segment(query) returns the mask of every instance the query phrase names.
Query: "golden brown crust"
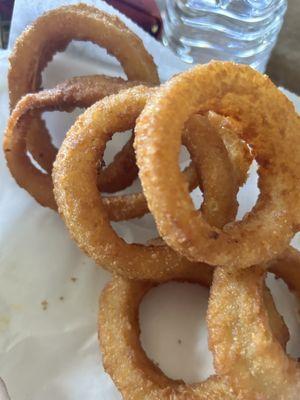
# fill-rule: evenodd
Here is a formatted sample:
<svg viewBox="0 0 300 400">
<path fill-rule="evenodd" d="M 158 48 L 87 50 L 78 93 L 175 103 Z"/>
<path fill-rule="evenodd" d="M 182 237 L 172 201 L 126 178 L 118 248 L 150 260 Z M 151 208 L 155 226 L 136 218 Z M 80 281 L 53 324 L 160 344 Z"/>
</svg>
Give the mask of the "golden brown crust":
<svg viewBox="0 0 300 400">
<path fill-rule="evenodd" d="M 168 245 L 193 261 L 200 261 L 233 269 L 245 268 L 258 263 L 264 263 L 281 253 L 286 247 L 299 226 L 300 212 L 300 149 L 300 120 L 296 113 L 293 105 L 271 82 L 267 77 L 260 74 L 249 67 L 228 62 L 214 62 L 195 67 L 174 77 L 160 88 L 151 98 L 139 118 L 136 127 L 135 146 L 140 177 L 149 208 L 155 219 L 160 234 Z M 218 113 L 238 120 L 243 130 L 241 138 L 251 146 L 259 166 L 259 188 L 261 193 L 255 208 L 240 221 L 227 225 L 221 230 L 210 225 L 195 209 L 181 176 L 177 161 L 183 126 L 193 113 L 202 113 L 212 110 Z M 169 148 L 163 157 L 158 156 L 160 148 Z M 177 191 L 173 190 L 175 184 Z"/>
<path fill-rule="evenodd" d="M 137 177 L 138 175 L 138 169 L 136 164 L 134 148 L 133 147 L 134 133 L 132 133 L 130 140 L 123 146 L 122 150 L 116 153 L 112 162 L 108 165 L 103 168 L 100 164 L 98 167 L 98 187 L 100 191 L 108 193 L 114 193 L 122 190 L 130 186 Z"/>
<path fill-rule="evenodd" d="M 236 179 L 240 187 L 245 183 L 248 176 L 248 172 L 250 167 L 253 160 L 253 155 L 250 150 L 248 146 L 245 142 L 240 139 L 242 132 L 241 125 L 236 121 L 230 118 L 226 118 L 214 112 L 210 111 L 208 114 L 208 118 L 211 125 L 216 129 L 217 129 L 221 137 L 228 152 L 228 154 L 234 168 L 236 175 Z"/>
<path fill-rule="evenodd" d="M 138 315 L 139 307 L 143 297 L 155 284 L 138 281 L 127 280 L 120 277 L 114 276 L 113 280 L 104 290 L 101 295 L 100 304 L 98 329 L 100 346 L 103 358 L 103 365 L 120 391 L 124 399 L 139 400 L 147 399 L 152 400 L 192 400 L 230 400 L 238 400 L 232 389 L 226 376 L 212 376 L 204 382 L 198 384 L 188 385 L 181 381 L 170 379 L 157 367 L 149 359 L 142 348 L 140 341 L 140 331 Z M 274 328 L 284 347 L 288 339 L 287 329 L 282 319 L 277 312 L 270 294 L 266 290 L 267 306 L 268 312 L 271 317 Z M 210 279 L 205 275 L 201 276 L 201 269 L 198 276 L 193 278 L 193 282 L 209 287 L 211 283 Z"/>
<path fill-rule="evenodd" d="M 54 199 L 52 180 L 50 175 L 41 171 L 34 166 L 27 155 L 26 148 L 26 138 L 31 128 L 32 113 L 39 113 L 52 110 L 69 111 L 76 107 L 87 107 L 94 103 L 101 98 L 129 87 L 135 86 L 138 82 L 133 82 L 125 81 L 120 78 L 112 78 L 99 75 L 73 78 L 58 85 L 53 89 L 43 91 L 23 97 L 14 110 L 9 119 L 4 138 L 3 144 L 8 166 L 12 174 L 20 186 L 26 189 L 41 205 L 56 209 L 56 203 Z M 112 182 L 116 182 L 115 178 L 118 171 L 122 170 L 128 149 L 127 147 L 124 152 L 120 152 L 119 156 L 111 166 L 108 172 L 104 169 L 98 178 L 98 185 L 100 188 L 109 186 Z M 111 204 L 111 216 L 114 220 L 114 209 Z M 106 200 L 112 204 L 115 200 Z M 122 175 L 118 181 L 122 182 Z"/>
<path fill-rule="evenodd" d="M 300 364 L 286 355 L 281 336 L 274 331 L 277 325 L 267 314 L 264 292 L 264 274 L 262 269 L 258 267 L 253 267 L 246 270 L 230 273 L 220 268 L 215 271 L 208 311 L 209 345 L 214 354 L 215 369 L 218 374 L 228 376 L 238 398 L 249 400 L 257 399 L 274 400 L 294 400 L 298 398 L 300 386 Z M 300 292 L 300 253 L 290 247 L 279 258 L 272 261 L 269 266 L 271 272 L 286 282 L 289 287 L 293 287 L 297 296 Z"/>
<path fill-rule="evenodd" d="M 124 399 L 139 400 L 171 400 L 221 400 L 236 400 L 232 391 L 225 378 L 214 376 L 199 384 L 188 385 L 181 381 L 176 381 L 169 378 L 149 360 L 141 346 L 139 338 L 140 334 L 138 315 L 139 304 L 146 293 L 153 285 L 139 281 L 129 281 L 119 277 L 114 277 L 113 281 L 106 287 L 101 296 L 99 318 L 99 340 L 105 369 L 109 374 L 120 391 Z M 198 281 L 202 284 L 208 284 L 205 279 Z"/>
<path fill-rule="evenodd" d="M 144 87 L 137 87 L 116 96 L 112 96 L 97 103 L 80 116 L 76 123 L 69 132 L 58 154 L 53 171 L 54 191 L 59 210 L 71 234 L 77 242 L 79 246 L 99 264 L 114 272 L 133 278 L 138 278 L 163 280 L 173 275 L 179 275 L 188 268 L 190 274 L 194 274 L 194 265 L 190 263 L 165 246 L 157 248 L 133 244 L 128 244 L 115 233 L 110 225 L 109 220 L 95 183 L 97 173 L 95 165 L 102 157 L 106 142 L 114 132 L 121 132 L 133 127 L 136 119 L 150 94 L 150 90 Z M 89 158 L 81 158 L 84 153 L 89 154 Z M 209 275 L 211 271 L 205 267 Z"/>
<path fill-rule="evenodd" d="M 108 14 L 94 7 L 83 4 L 77 4 L 58 8 L 45 13 L 29 26 L 17 40 L 10 59 L 10 67 L 8 76 L 9 86 L 10 104 L 12 109 L 23 95 L 35 92 L 40 89 L 42 71 L 57 51 L 63 51 L 72 40 L 79 40 L 90 41 L 107 49 L 108 53 L 116 57 L 120 62 L 129 80 L 135 80 L 158 84 L 159 80 L 156 67 L 151 56 L 145 49 L 142 41 L 116 16 Z"/>
<path fill-rule="evenodd" d="M 97 172 L 95 166 L 102 158 L 106 143 L 114 132 L 121 132 L 134 127 L 135 122 L 150 95 L 154 92 L 144 87 L 136 87 L 106 98 L 95 104 L 79 117 L 77 121 L 70 130 L 59 151 L 53 170 L 54 191 L 59 210 L 71 234 L 81 248 L 100 265 L 114 272 L 129 278 L 140 279 L 147 279 L 161 281 L 172 278 L 197 274 L 196 269 L 203 268 L 210 275 L 211 269 L 203 264 L 191 263 L 166 246 L 148 246 L 133 244 L 128 244 L 115 233 L 110 225 L 108 216 L 98 192 L 95 183 Z M 222 186 L 218 174 L 210 174 L 211 180 L 215 179 L 215 185 L 220 191 L 226 190 L 233 205 L 237 205 L 235 197 L 238 188 L 237 183 L 234 191 Z M 207 158 L 206 162 L 207 168 L 201 171 L 202 177 L 209 173 L 215 163 L 215 159 Z M 228 160 L 228 172 L 234 182 L 234 173 Z M 229 206 L 227 217 L 229 221 L 232 216 L 232 210 Z M 207 131 L 209 135 L 218 134 L 214 131 Z M 216 157 L 220 157 L 219 148 L 217 148 Z M 221 152 L 222 156 L 228 157 L 227 153 Z M 165 149 L 160 149 L 160 153 L 166 153 Z M 82 157 L 83 153 L 89 157 Z M 188 183 L 184 181 L 187 188 Z"/>
<path fill-rule="evenodd" d="M 141 39 L 128 29 L 126 25 L 116 16 L 110 15 L 94 7 L 84 4 L 78 4 L 58 8 L 47 12 L 40 17 L 22 33 L 16 42 L 10 58 L 10 66 L 8 76 L 10 108 L 13 109 L 22 96 L 39 91 L 42 79 L 41 73 L 56 52 L 63 51 L 72 40 L 90 41 L 106 49 L 108 53 L 116 57 L 121 64 L 129 80 L 138 80 L 152 84 L 159 84 L 159 79 L 156 67 L 152 57 L 146 50 Z M 44 122 L 38 113 L 33 116 L 32 121 L 28 121 L 29 131 L 27 142 L 27 148 L 38 163 L 46 172 L 51 173 L 57 150 L 52 144 L 51 138 Z M 120 172 L 118 178 L 122 177 Z"/>
<path fill-rule="evenodd" d="M 219 133 L 218 126 L 213 127 L 210 122 L 207 116 L 195 115 L 189 119 L 185 126 L 186 131 L 183 135 L 183 142 L 187 147 L 190 153 L 198 174 L 201 178 L 202 188 L 204 199 L 202 208 L 203 214 L 207 222 L 217 227 L 222 227 L 227 223 L 233 221 L 236 215 L 238 206 L 236 197 L 239 187 L 235 175 L 235 167 L 230 160 L 228 152 Z"/>
</svg>

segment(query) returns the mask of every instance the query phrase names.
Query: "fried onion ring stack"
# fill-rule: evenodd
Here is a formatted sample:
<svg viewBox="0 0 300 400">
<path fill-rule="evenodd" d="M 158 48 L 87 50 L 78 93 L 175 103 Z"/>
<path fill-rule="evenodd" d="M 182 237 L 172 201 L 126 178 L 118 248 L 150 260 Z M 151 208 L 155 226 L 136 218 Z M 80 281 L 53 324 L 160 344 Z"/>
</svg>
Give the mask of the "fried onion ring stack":
<svg viewBox="0 0 300 400">
<path fill-rule="evenodd" d="M 300 387 L 300 368 L 297 362 L 286 355 L 285 349 L 289 338 L 289 332 L 264 281 L 267 271 L 272 272 L 300 296 L 300 255 L 288 244 L 300 226 L 300 119 L 291 103 L 266 77 L 247 66 L 217 61 L 195 67 L 172 78 L 160 86 L 156 66 L 139 38 L 117 18 L 85 4 L 77 4 L 52 10 L 39 18 L 20 36 L 10 57 L 9 86 L 11 113 L 5 133 L 3 146 L 8 167 L 19 186 L 23 188 L 41 205 L 58 212 L 78 246 L 98 264 L 113 273 L 112 281 L 101 294 L 99 318 L 99 339 L 105 367 L 125 400 L 255 400 L 296 400 Z M 139 305 L 146 293 L 156 285 L 172 280 L 195 282 L 211 289 L 208 311 L 209 347 L 213 351 L 216 374 L 203 382 L 191 385 L 170 379 L 147 357 L 141 346 L 138 315 Z M 71 78 L 48 90 L 41 89 L 41 73 L 57 51 L 63 51 L 72 40 L 90 41 L 104 48 L 120 62 L 128 79 L 98 75 Z M 110 222 L 138 218 L 149 212 L 153 215 L 161 237 L 144 244 L 126 243 L 113 229 Z M 76 107 L 85 108 L 68 132 L 59 150 L 54 147 L 42 116 L 45 111 L 71 111 Z M 236 221 L 238 191 L 247 179 L 249 169 L 254 159 L 257 163 L 260 193 L 256 205 L 241 221 Z M 105 149 L 115 133 L 133 131 L 130 139 L 106 168 L 103 160 Z M 191 157 L 191 163 L 182 171 L 178 162 L 181 146 L 185 146 Z M 129 194 L 116 193 L 131 186 L 138 174 L 141 181 L 143 191 Z M 195 208 L 190 192 L 199 187 L 203 192 L 203 203 L 199 209 Z"/>
<path fill-rule="evenodd" d="M 25 30 L 17 40 L 10 59 L 10 66 L 8 78 L 10 106 L 12 110 L 23 95 L 39 91 L 42 79 L 42 71 L 52 59 L 56 52 L 62 52 L 72 40 L 89 41 L 105 48 L 110 55 L 115 56 L 120 63 L 129 80 L 142 81 L 154 85 L 159 83 L 158 73 L 152 58 L 145 48 L 141 40 L 117 17 L 103 12 L 96 8 L 82 3 L 75 5 L 67 6 L 49 11 L 36 20 L 30 27 Z M 44 122 L 41 118 L 39 110 L 35 110 L 27 124 L 26 147 L 40 166 L 50 174 L 57 151 L 53 145 L 47 129 Z M 133 169 L 131 181 L 128 176 L 122 185 L 122 168 L 117 175 L 118 190 L 122 189 L 135 178 L 137 170 L 132 162 L 131 164 Z M 103 191 L 111 191 L 109 176 L 103 182 L 102 187 Z M 115 176 L 114 171 L 108 170 L 107 174 L 112 175 L 111 180 Z M 127 153 L 131 151 L 131 147 L 122 150 Z M 75 99 L 78 92 L 74 89 L 73 95 Z M 92 77 L 90 87 L 94 85 Z M 107 89 L 111 86 L 107 84 Z"/>
</svg>

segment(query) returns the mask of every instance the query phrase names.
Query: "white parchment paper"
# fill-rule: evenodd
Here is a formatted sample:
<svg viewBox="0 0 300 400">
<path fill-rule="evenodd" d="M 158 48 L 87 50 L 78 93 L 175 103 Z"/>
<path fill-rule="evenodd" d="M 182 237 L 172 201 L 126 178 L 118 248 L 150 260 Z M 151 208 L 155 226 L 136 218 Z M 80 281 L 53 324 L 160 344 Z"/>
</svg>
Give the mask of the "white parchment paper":
<svg viewBox="0 0 300 400">
<path fill-rule="evenodd" d="M 5 382 L 12 400 L 116 400 L 121 398 L 109 376 L 103 370 L 97 339 L 97 315 L 99 294 L 110 278 L 110 274 L 98 267 L 80 251 L 71 239 L 62 221 L 53 211 L 41 207 L 23 190 L 16 185 L 7 168 L 1 151 L 0 156 L 0 376 Z M 147 295 L 141 307 L 142 342 L 150 357 L 172 378 L 183 378 L 189 383 L 205 378 L 213 372 L 211 356 L 207 349 L 207 337 L 205 321 L 208 291 L 196 285 L 169 283 L 156 288 Z M 100 73 L 123 75 L 118 64 L 103 52 L 84 44 L 70 45 L 65 54 L 57 55 L 44 74 L 44 86 L 49 87 L 70 76 Z M 295 355 L 300 355 L 298 304 L 282 282 L 276 282 L 271 276 L 270 281 L 280 312 L 284 314 L 292 334 L 288 349 Z M 156 61 L 162 81 L 187 67 L 171 53 L 124 16 L 120 17 L 143 39 L 145 45 Z M 42 1 L 16 0 L 13 18 L 10 47 L 24 28 L 44 11 L 65 4 L 77 3 L 74 1 Z M 146 218 L 118 225 L 118 230 L 127 241 L 145 240 L 155 234 L 151 218 Z M 2 137 L 8 115 L 8 99 L 6 77 L 9 51 L 1 51 L 0 56 L 0 132 Z M 46 113 L 46 121 L 58 144 L 76 116 L 63 113 Z M 241 191 L 239 198 L 241 204 L 240 215 L 252 205 L 257 194 L 256 179 L 253 173 L 246 188 Z M 119 14 L 104 2 L 95 0 L 86 2 L 112 13 Z M 0 380 L 0 400 L 7 398 Z M 298 97 L 289 94 L 300 110 Z"/>
</svg>

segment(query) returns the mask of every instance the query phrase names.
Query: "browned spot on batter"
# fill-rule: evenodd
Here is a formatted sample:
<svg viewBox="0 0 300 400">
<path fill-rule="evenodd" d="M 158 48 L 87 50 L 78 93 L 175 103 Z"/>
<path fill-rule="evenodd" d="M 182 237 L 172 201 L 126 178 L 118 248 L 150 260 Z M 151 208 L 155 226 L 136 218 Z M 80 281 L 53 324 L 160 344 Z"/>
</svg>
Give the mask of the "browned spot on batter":
<svg viewBox="0 0 300 400">
<path fill-rule="evenodd" d="M 213 231 L 212 230 L 209 234 L 209 238 L 214 239 L 215 239 L 215 240 L 219 238 L 219 234 L 217 232 Z"/>
</svg>

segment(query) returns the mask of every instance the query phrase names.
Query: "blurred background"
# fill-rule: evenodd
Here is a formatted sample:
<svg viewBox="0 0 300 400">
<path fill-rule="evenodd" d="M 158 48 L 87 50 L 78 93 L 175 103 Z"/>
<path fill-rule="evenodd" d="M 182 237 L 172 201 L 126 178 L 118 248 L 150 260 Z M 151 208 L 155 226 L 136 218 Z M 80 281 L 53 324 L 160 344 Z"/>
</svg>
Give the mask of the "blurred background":
<svg viewBox="0 0 300 400">
<path fill-rule="evenodd" d="M 288 7 L 285 16 L 283 26 L 266 68 L 266 72 L 276 84 L 284 87 L 295 93 L 300 94 L 300 0 L 288 0 Z M 165 7 L 165 0 L 107 0 L 108 3 L 117 8 L 132 19 L 152 35 L 161 41 L 162 23 L 160 12 Z M 14 2 L 13 0 L 0 0 L 0 48 L 6 48 L 8 40 L 10 22 L 12 14 Z"/>
</svg>

